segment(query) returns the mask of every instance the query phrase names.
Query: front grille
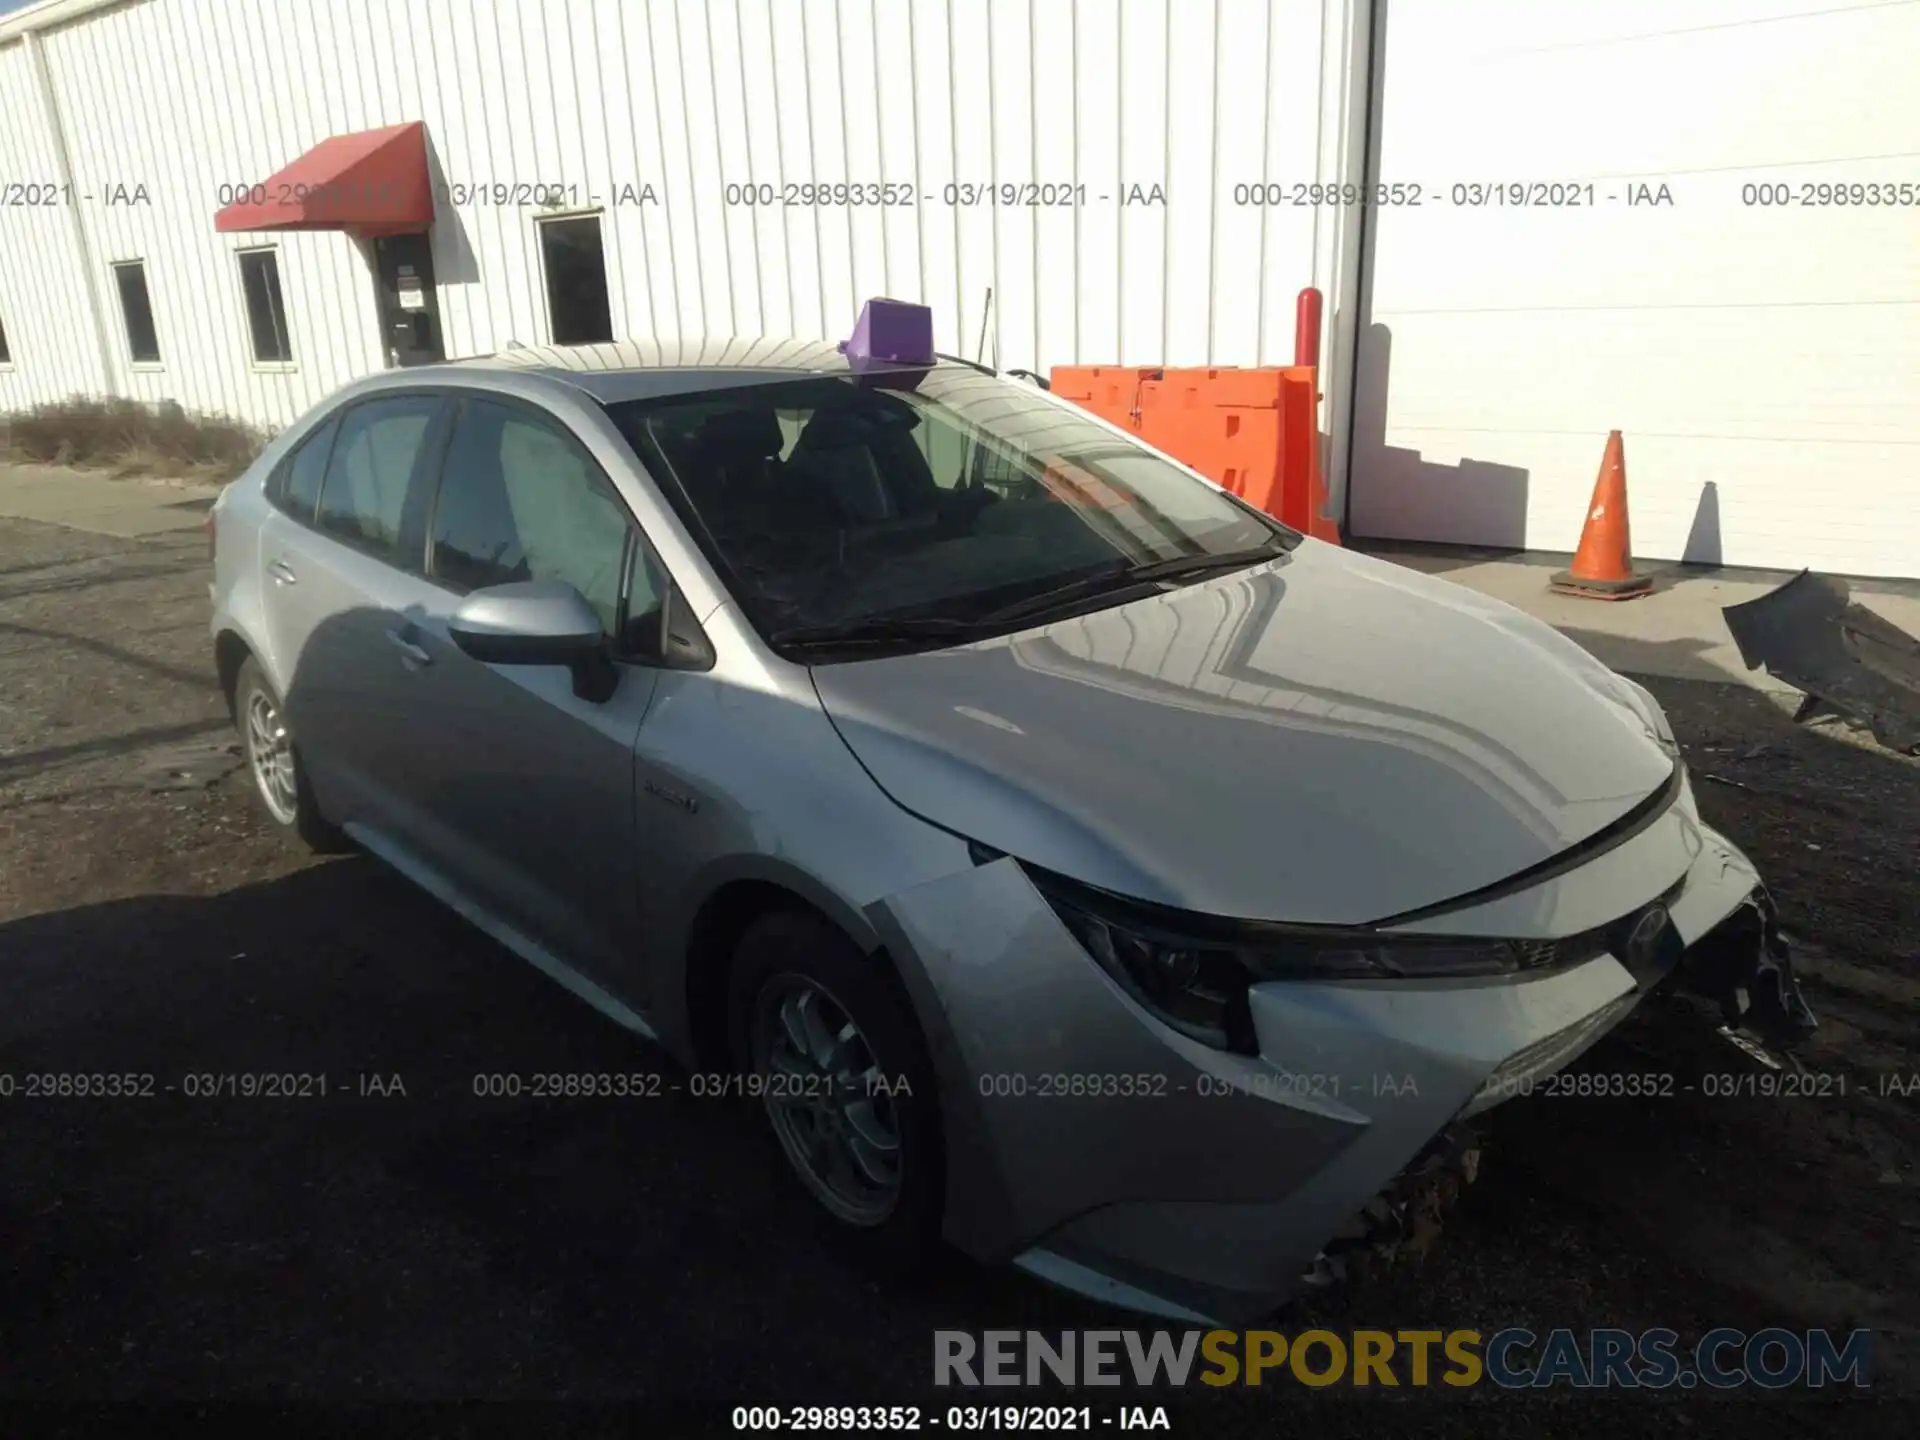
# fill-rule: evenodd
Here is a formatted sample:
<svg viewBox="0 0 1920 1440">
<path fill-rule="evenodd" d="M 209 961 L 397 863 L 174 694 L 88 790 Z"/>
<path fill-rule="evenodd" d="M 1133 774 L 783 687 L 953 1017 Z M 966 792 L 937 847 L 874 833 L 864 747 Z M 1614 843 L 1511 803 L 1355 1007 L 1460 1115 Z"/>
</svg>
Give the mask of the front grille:
<svg viewBox="0 0 1920 1440">
<path fill-rule="evenodd" d="M 1518 954 L 1521 969 L 1539 969 L 1552 965 L 1557 957 L 1559 942 L 1553 941 L 1516 941 L 1514 947 Z"/>
<path fill-rule="evenodd" d="M 1608 926 L 1556 940 L 1525 940 L 1511 942 L 1522 972 L 1566 968 L 1585 963 L 1607 952 Z"/>
<path fill-rule="evenodd" d="M 1518 940 L 1509 942 L 1518 959 L 1518 967 L 1523 973 L 1569 968 L 1611 953 L 1632 971 L 1643 989 L 1650 979 L 1669 970 L 1684 946 L 1670 922 L 1664 926 L 1657 944 L 1646 954 L 1630 956 L 1628 941 L 1640 919 L 1652 908 L 1667 909 L 1685 887 L 1684 876 L 1659 897 L 1602 926 L 1556 940 Z"/>
</svg>

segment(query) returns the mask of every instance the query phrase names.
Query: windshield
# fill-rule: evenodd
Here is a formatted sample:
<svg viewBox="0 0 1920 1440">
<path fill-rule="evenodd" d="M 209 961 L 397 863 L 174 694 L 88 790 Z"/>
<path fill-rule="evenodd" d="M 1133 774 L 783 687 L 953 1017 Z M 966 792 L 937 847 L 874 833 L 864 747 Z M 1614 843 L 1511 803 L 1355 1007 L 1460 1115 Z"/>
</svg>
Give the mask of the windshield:
<svg viewBox="0 0 1920 1440">
<path fill-rule="evenodd" d="M 1161 562 L 1287 548 L 1298 538 L 1294 532 L 1022 383 L 951 365 L 892 376 L 829 375 L 612 405 L 608 410 L 716 564 L 751 622 L 770 639 L 818 628 L 908 620 L 977 621 L 1019 600 L 1087 580 L 1097 595 L 1107 574 L 1122 588 L 1130 571 Z"/>
</svg>

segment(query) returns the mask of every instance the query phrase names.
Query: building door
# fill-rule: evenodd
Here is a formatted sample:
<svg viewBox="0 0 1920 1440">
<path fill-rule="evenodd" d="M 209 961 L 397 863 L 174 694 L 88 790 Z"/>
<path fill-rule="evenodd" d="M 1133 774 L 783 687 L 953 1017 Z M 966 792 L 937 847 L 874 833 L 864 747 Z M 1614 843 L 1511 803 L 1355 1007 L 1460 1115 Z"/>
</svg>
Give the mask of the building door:
<svg viewBox="0 0 1920 1440">
<path fill-rule="evenodd" d="M 435 363 L 445 359 L 430 243 L 425 232 L 378 237 L 373 242 L 382 342 L 390 368 Z"/>
<path fill-rule="evenodd" d="M 1371 302 L 1358 346 L 1348 521 L 1354 536 L 1571 551 L 1578 543 L 1609 430 L 1624 431 L 1634 558 L 1920 578 L 1920 324 L 1920 273 L 1914 163 L 1890 157 L 1920 151 L 1920 90 L 1909 79 L 1920 50 L 1920 6 L 1622 0 L 1605 6 L 1521 4 L 1510 0 L 1393 0 L 1385 13 L 1372 230 Z"/>
</svg>

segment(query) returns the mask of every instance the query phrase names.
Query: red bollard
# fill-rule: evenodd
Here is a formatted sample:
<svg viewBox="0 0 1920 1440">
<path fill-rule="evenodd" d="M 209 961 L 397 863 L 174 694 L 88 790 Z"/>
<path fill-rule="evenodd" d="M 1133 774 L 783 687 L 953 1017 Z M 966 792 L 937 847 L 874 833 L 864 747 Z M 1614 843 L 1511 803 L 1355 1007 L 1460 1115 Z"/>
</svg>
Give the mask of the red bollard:
<svg viewBox="0 0 1920 1440">
<path fill-rule="evenodd" d="M 1318 288 L 1306 287 L 1299 292 L 1296 305 L 1295 366 L 1318 366 L 1320 347 L 1323 298 Z"/>
</svg>

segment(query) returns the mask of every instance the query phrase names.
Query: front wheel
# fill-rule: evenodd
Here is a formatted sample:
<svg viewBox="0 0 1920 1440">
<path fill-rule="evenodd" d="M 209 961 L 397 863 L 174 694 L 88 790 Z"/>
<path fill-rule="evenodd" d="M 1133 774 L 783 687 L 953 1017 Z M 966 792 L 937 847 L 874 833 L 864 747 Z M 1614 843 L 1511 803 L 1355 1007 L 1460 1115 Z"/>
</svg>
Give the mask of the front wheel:
<svg viewBox="0 0 1920 1440">
<path fill-rule="evenodd" d="M 892 1270 L 918 1270 L 937 1253 L 944 1196 L 944 1159 L 935 1079 L 909 1005 L 893 974 L 823 921 L 800 914 L 773 914 L 752 925 L 736 949 L 731 979 L 730 1018 L 735 1059 L 763 1102 L 771 1129 L 790 1169 L 819 1206 L 856 1247 Z"/>
</svg>

